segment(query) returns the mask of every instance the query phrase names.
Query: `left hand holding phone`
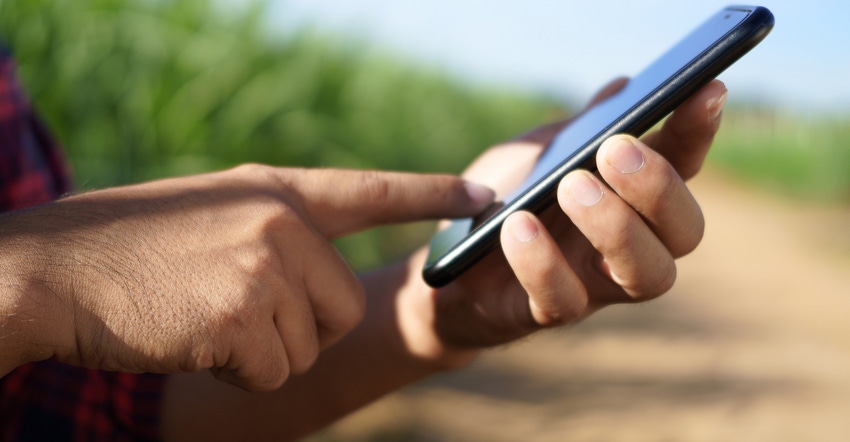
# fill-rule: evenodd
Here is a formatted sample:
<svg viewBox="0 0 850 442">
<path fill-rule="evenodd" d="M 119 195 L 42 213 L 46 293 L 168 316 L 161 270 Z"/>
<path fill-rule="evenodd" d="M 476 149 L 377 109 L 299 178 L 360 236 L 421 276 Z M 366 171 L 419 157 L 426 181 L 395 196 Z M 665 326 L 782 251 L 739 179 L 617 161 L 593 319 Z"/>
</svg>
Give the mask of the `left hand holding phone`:
<svg viewBox="0 0 850 442">
<path fill-rule="evenodd" d="M 446 361 L 448 365 L 463 364 L 481 348 L 509 342 L 540 329 L 578 321 L 609 304 L 649 300 L 669 290 L 676 278 L 675 259 L 693 250 L 701 240 L 704 226 L 701 211 L 684 182 L 699 170 L 717 130 L 726 93 L 725 85 L 714 80 L 680 106 L 659 130 L 638 139 L 619 135 L 607 140 L 597 157 L 598 172 L 574 171 L 561 182 L 558 193 L 558 204 L 539 217 L 520 211 L 507 219 L 501 231 L 502 253 L 493 253 L 451 284 L 437 291 L 422 283 L 408 293 L 406 304 L 420 312 L 427 312 L 422 322 L 408 326 L 409 347 L 420 357 Z M 548 126 L 484 153 L 463 176 L 487 184 L 503 195 L 511 190 L 510 185 L 500 188 L 499 183 L 518 184 L 559 126 Z M 601 98 L 616 89 L 616 83 L 601 93 Z M 415 259 L 420 266 L 425 256 L 421 253 Z"/>
</svg>

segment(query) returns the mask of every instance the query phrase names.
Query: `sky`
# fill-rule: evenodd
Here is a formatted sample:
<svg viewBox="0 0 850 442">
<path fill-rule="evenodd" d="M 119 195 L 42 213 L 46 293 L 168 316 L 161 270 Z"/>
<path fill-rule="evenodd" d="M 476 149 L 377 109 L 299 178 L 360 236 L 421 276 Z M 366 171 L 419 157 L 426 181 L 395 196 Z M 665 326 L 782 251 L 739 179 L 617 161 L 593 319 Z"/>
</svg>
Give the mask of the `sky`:
<svg viewBox="0 0 850 442">
<path fill-rule="evenodd" d="M 666 0 L 574 2 L 555 0 L 272 0 L 271 25 L 285 29 L 305 25 L 360 39 L 375 49 L 393 52 L 427 66 L 446 71 L 472 82 L 546 93 L 581 103 L 610 78 L 636 73 L 710 15 L 728 5 L 730 1 L 674 1 Z M 749 54 L 721 75 L 730 91 L 730 100 L 752 100 L 809 113 L 850 113 L 850 4 L 847 0 L 778 0 L 761 2 L 775 14 L 777 24 L 771 34 Z"/>
</svg>

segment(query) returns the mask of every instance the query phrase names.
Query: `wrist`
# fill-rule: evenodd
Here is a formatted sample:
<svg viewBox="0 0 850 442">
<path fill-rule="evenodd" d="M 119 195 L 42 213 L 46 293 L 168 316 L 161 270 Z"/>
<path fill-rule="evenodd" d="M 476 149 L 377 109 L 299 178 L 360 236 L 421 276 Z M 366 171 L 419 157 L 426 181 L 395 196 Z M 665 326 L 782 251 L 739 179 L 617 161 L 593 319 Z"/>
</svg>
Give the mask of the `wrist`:
<svg viewBox="0 0 850 442">
<path fill-rule="evenodd" d="M 28 230 L 33 225 L 27 220 L 22 221 L 16 217 L 12 226 L 7 218 L 0 220 L 0 349 L 0 376 L 25 363 L 47 359 L 54 356 L 65 338 L 74 335 L 63 332 L 70 320 L 69 315 L 62 314 L 66 303 L 62 295 L 65 291 L 55 284 L 56 271 L 51 262 L 57 251 L 54 245 Z"/>
<path fill-rule="evenodd" d="M 432 373 L 462 368 L 472 362 L 480 352 L 479 348 L 453 346 L 445 342 L 437 332 L 436 321 L 436 299 L 438 292 L 429 286 L 422 280 L 420 273 L 425 258 L 424 249 L 407 261 L 384 271 L 379 279 L 386 281 L 393 281 L 395 295 L 392 299 L 395 322 L 394 327 L 398 345 L 409 359 Z"/>
</svg>

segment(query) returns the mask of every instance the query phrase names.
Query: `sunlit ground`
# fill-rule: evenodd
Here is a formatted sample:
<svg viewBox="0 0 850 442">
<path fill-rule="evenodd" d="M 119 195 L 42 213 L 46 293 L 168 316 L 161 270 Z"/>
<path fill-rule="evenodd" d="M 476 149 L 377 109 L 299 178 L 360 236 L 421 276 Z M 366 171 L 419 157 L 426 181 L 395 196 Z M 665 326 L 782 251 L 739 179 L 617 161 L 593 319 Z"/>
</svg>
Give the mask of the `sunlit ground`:
<svg viewBox="0 0 850 442">
<path fill-rule="evenodd" d="M 773 441 L 844 440 L 850 429 L 850 321 L 850 208 L 785 200 L 738 184 L 712 169 L 691 183 L 708 219 L 706 237 L 696 252 L 680 261 L 678 282 L 672 292 L 646 305 L 613 307 L 570 329 L 542 335 L 487 354 L 469 369 L 431 379 L 379 402 L 320 435 L 315 440 L 517 441 L 656 440 L 716 441 L 721 440 L 769 440 Z"/>
</svg>

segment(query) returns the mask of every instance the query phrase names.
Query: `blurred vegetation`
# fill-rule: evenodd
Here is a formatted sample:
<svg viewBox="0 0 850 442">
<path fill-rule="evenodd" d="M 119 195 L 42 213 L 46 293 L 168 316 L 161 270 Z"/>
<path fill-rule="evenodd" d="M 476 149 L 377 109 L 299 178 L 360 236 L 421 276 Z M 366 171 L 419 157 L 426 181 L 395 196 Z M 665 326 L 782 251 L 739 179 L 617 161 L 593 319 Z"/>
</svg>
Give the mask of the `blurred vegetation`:
<svg viewBox="0 0 850 442">
<path fill-rule="evenodd" d="M 555 102 L 523 94 L 477 88 L 391 56 L 371 53 L 360 43 L 327 38 L 308 30 L 270 32 L 263 2 L 235 5 L 207 0 L 0 0 L 0 32 L 17 57 L 24 86 L 68 151 L 80 187 L 93 188 L 224 168 L 243 162 L 258 162 L 276 165 L 369 168 L 457 173 L 483 148 L 556 117 L 559 107 Z M 357 268 L 372 266 L 425 240 L 433 226 L 409 226 L 396 229 L 381 229 L 341 241 L 340 246 Z"/>
<path fill-rule="evenodd" d="M 734 172 L 740 177 L 758 186 L 796 198 L 816 199 L 822 202 L 850 204 L 850 114 L 841 114 L 808 116 L 801 114 L 793 114 L 773 107 L 733 106 L 725 111 L 721 129 L 709 157 L 712 162 Z"/>
<path fill-rule="evenodd" d="M 207 0 L 0 0 L 0 33 L 16 55 L 25 87 L 68 151 L 80 188 L 94 188 L 219 169 L 250 161 L 287 166 L 374 168 L 417 171 L 458 172 L 483 148 L 561 115 L 563 104 L 532 94 L 478 87 L 404 60 L 399 55 L 375 54 L 363 43 L 304 29 L 270 30 L 266 4 Z M 823 199 L 850 201 L 850 118 L 801 119 L 769 108 L 729 107 L 710 160 L 762 185 L 795 195 L 817 195 Z M 425 241 L 433 225 L 416 225 L 375 230 L 339 241 L 340 247 L 356 268 L 372 267 Z"/>
</svg>

